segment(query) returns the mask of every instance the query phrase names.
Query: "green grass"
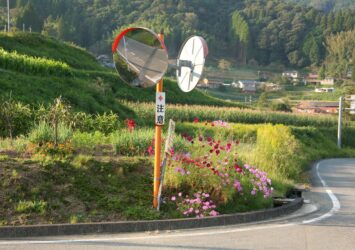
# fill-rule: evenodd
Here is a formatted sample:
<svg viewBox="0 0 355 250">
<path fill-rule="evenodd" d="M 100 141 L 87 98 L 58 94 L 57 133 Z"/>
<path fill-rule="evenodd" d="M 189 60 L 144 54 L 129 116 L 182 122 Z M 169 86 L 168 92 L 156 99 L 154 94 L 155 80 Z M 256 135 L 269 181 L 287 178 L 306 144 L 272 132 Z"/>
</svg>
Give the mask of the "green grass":
<svg viewBox="0 0 355 250">
<path fill-rule="evenodd" d="M 106 70 L 98 64 L 94 56 L 90 54 L 85 50 L 79 47 L 72 44 L 59 42 L 59 41 L 55 39 L 50 37 L 46 37 L 36 33 L 22 33 L 24 32 L 6 33 L 0 32 L 0 47 L 8 51 L 16 51 L 21 54 L 25 54 L 29 56 L 48 58 L 59 61 L 67 63 L 70 67 L 78 69 L 93 70 L 102 70 Z"/>
<path fill-rule="evenodd" d="M 30 104 L 42 103 L 47 104 L 60 95 L 76 109 L 91 113 L 102 113 L 112 110 L 122 117 L 130 117 L 132 113 L 128 108 L 116 101 L 125 100 L 137 102 L 150 102 L 155 100 L 155 88 L 140 89 L 129 86 L 120 79 L 115 71 L 104 68 L 96 61 L 95 57 L 79 47 L 58 41 L 52 38 L 33 33 L 0 33 L 0 47 L 4 52 L 0 57 L 0 71 L 0 95 L 11 95 L 17 100 Z M 167 94 L 168 103 L 179 103 L 224 106 L 240 106 L 236 103 L 228 102 L 207 95 L 198 90 L 187 93 L 183 93 L 178 87 L 176 82 L 166 78 L 164 82 L 164 90 Z M 16 59 L 13 64 L 6 60 L 5 53 Z M 58 65 L 65 67 L 64 74 L 60 74 L 62 70 L 57 70 Z"/>
<path fill-rule="evenodd" d="M 62 163 L 54 163 L 42 168 L 33 162 L 22 163 L 17 160 L 9 160 L 1 162 L 1 201 L 0 212 L 3 225 L 35 224 L 44 223 L 71 223 L 108 220 L 156 219 L 160 215 L 151 207 L 152 196 L 151 192 L 146 192 L 152 188 L 152 181 L 151 176 L 152 170 L 151 163 L 144 158 L 122 158 L 108 162 L 101 162 L 91 159 Z M 16 170 L 16 176 L 12 172 Z"/>
<path fill-rule="evenodd" d="M 0 157 L 0 209 L 1 225 L 11 225 L 49 223 L 69 223 L 147 219 L 161 219 L 181 216 L 176 213 L 176 208 L 168 204 L 163 206 L 161 214 L 152 209 L 152 185 L 153 159 L 146 156 L 145 147 L 150 144 L 153 136 L 153 129 L 137 128 L 130 134 L 125 128 L 114 134 L 108 136 L 98 132 L 94 134 L 75 132 L 72 139 L 76 153 L 56 162 L 54 158 L 44 162 L 22 157 L 26 155 L 28 148 L 28 139 L 21 137 L 13 141 L 0 140 L 0 148 L 10 154 Z M 267 172 L 272 181 L 276 196 L 283 196 L 296 183 L 307 181 L 303 174 L 314 160 L 332 157 L 355 157 L 355 128 L 345 127 L 344 149 L 340 150 L 336 145 L 336 128 L 303 127 L 257 124 L 236 124 L 230 123 L 228 127 L 220 127 L 202 123 L 190 123 L 184 122 L 176 125 L 177 136 L 174 142 L 175 152 L 186 152 L 188 142 L 180 136 L 183 132 L 193 136 L 202 135 L 206 138 L 210 136 L 217 140 L 221 140 L 223 146 L 229 141 L 240 141 L 236 148 L 238 162 L 252 165 Z M 255 198 L 247 194 L 242 197 L 223 190 L 227 202 L 221 203 L 218 211 L 224 213 L 243 212 L 271 206 L 271 199 Z M 105 155 L 101 146 L 115 143 L 116 154 Z M 204 182 L 205 189 L 217 183 L 205 184 L 206 178 L 200 178 L 195 172 L 195 183 Z M 183 187 L 166 189 L 169 194 L 177 190 L 187 191 L 185 183 Z M 198 156 L 200 148 L 195 148 L 194 155 Z M 14 152 L 18 152 L 20 158 L 14 158 Z M 213 192 L 212 198 L 219 193 Z M 212 157 L 211 161 L 219 160 Z M 234 154 L 229 156 L 235 158 Z M 135 156 L 131 156 L 133 151 Z"/>
</svg>

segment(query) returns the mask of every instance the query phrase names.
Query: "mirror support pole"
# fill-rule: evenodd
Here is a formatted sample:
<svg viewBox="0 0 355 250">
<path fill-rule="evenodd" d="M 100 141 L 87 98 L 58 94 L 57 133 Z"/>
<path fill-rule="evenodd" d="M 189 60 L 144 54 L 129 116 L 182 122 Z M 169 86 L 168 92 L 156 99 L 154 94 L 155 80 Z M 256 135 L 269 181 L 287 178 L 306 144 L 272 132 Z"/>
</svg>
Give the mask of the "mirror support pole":
<svg viewBox="0 0 355 250">
<path fill-rule="evenodd" d="M 155 125 L 155 146 L 154 151 L 155 149 L 154 168 L 154 178 L 153 199 L 153 207 L 157 209 L 158 203 L 158 194 L 160 182 L 161 171 L 160 166 L 161 168 L 161 140 L 162 126 L 160 125 Z M 162 79 L 157 83 L 156 88 L 156 93 L 163 92 L 163 79 Z M 158 34 L 159 38 L 163 41 L 164 41 L 164 35 L 162 34 Z"/>
</svg>

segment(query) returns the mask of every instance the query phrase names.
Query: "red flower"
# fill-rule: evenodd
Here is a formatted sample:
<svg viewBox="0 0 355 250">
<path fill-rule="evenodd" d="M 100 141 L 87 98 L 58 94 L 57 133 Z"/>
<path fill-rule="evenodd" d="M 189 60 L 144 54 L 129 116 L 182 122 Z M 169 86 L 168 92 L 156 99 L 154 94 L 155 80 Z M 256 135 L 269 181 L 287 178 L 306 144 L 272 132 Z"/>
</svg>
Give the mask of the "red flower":
<svg viewBox="0 0 355 250">
<path fill-rule="evenodd" d="M 132 119 L 126 119 L 126 124 L 129 131 L 132 132 L 134 129 L 136 125 L 135 121 Z"/>
<path fill-rule="evenodd" d="M 216 150 L 216 155 L 219 155 L 220 151 L 221 150 Z"/>
<path fill-rule="evenodd" d="M 241 167 L 236 163 L 235 165 L 234 163 L 234 167 L 235 169 L 238 173 L 242 173 L 242 171 L 243 171 Z"/>
<path fill-rule="evenodd" d="M 194 118 L 193 122 L 196 123 L 200 122 L 199 121 L 199 119 L 198 118 Z"/>
<path fill-rule="evenodd" d="M 153 146 L 149 146 L 147 150 L 147 152 L 148 152 L 150 156 L 154 155 L 155 151 L 154 153 L 154 149 Z"/>
</svg>

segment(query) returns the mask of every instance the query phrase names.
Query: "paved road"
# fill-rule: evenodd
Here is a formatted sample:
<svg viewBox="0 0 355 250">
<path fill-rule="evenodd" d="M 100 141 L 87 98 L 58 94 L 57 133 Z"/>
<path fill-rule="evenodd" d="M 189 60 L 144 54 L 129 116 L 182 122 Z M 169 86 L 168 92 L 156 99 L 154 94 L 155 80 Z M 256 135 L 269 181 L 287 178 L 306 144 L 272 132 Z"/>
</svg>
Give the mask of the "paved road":
<svg viewBox="0 0 355 250">
<path fill-rule="evenodd" d="M 257 224 L 241 225 L 194 230 L 186 230 L 170 232 L 159 232 L 132 234 L 109 235 L 74 237 L 65 237 L 6 242 L 0 240 L 0 249 L 48 249 L 52 250 L 61 249 L 170 249 L 191 249 L 195 250 L 204 249 L 226 250 L 235 249 L 343 249 L 355 249 L 355 159 L 333 159 L 319 162 L 312 170 L 313 186 L 311 192 L 304 193 L 305 199 L 310 200 L 311 204 L 305 205 L 302 211 L 291 216 Z M 313 209 L 315 205 L 319 208 L 309 213 Z"/>
</svg>

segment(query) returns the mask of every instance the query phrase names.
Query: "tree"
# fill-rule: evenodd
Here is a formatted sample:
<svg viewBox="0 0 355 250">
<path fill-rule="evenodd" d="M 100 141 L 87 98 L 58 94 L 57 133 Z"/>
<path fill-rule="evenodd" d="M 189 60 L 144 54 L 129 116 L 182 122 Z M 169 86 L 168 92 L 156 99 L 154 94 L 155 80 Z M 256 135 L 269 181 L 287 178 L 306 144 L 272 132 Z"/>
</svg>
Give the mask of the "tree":
<svg viewBox="0 0 355 250">
<path fill-rule="evenodd" d="M 8 136 L 13 140 L 13 136 L 25 133 L 31 122 L 30 117 L 31 119 L 31 112 L 28 106 L 14 100 L 11 96 L 5 99 L 5 97 L 1 98 L 0 102 L 1 110 L 0 108 L 0 127 L 5 127 L 6 134 L 0 133 L 0 136 Z M 3 123 L 3 126 L 1 126 L 1 123 Z"/>
<path fill-rule="evenodd" d="M 327 56 L 326 60 L 327 64 L 327 68 L 330 74 L 340 77 L 347 73 L 349 65 L 351 65 L 355 60 L 355 28 L 354 30 L 345 32 L 341 32 L 335 35 L 331 35 L 326 38 L 327 52 Z"/>
<path fill-rule="evenodd" d="M 326 79 L 325 78 L 326 76 L 326 72 L 325 65 L 323 64 L 320 69 L 319 72 L 319 76 L 320 80 Z"/>
<path fill-rule="evenodd" d="M 245 20 L 243 16 L 238 12 L 240 11 L 235 11 L 232 16 L 232 26 L 231 31 L 232 29 L 232 35 L 235 40 L 237 40 L 236 46 L 239 53 L 239 57 L 242 59 L 244 64 L 246 64 L 247 58 L 247 54 L 249 39 L 250 39 L 249 28 L 248 24 Z"/>
<path fill-rule="evenodd" d="M 53 19 L 51 15 L 45 20 L 43 27 L 42 34 L 49 36 L 56 37 L 57 39 L 58 35 L 58 21 L 54 20 Z"/>
<path fill-rule="evenodd" d="M 257 104 L 258 107 L 262 109 L 268 107 L 268 105 L 269 105 L 267 92 L 263 92 L 259 97 Z"/>
<path fill-rule="evenodd" d="M 218 64 L 218 68 L 224 71 L 227 70 L 229 70 L 231 67 L 231 62 L 229 62 L 229 61 L 225 59 L 220 59 L 222 60 L 219 60 Z"/>
<path fill-rule="evenodd" d="M 292 112 L 292 108 L 291 107 L 288 103 L 275 101 L 275 102 L 272 103 L 271 108 L 271 109 L 275 111 Z"/>
<path fill-rule="evenodd" d="M 17 18 L 16 25 L 18 28 L 22 29 L 22 24 L 26 25 L 26 27 L 31 27 L 32 30 L 38 32 L 40 32 L 42 29 L 42 22 L 39 18 L 38 14 L 35 10 L 33 5 L 31 1 L 29 1 Z"/>
</svg>

